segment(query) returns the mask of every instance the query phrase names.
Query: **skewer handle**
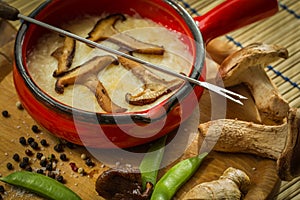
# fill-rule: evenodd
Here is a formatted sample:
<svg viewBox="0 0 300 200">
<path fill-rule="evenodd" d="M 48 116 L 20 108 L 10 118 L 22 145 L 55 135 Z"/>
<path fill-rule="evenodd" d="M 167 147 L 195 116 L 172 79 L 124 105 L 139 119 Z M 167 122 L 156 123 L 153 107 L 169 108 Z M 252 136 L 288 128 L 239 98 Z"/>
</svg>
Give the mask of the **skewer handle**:
<svg viewBox="0 0 300 200">
<path fill-rule="evenodd" d="M 14 21 L 19 19 L 18 15 L 20 14 L 19 10 L 11 6 L 6 3 L 0 1 L 0 18 L 7 19 L 5 20 L 10 20 Z"/>
</svg>

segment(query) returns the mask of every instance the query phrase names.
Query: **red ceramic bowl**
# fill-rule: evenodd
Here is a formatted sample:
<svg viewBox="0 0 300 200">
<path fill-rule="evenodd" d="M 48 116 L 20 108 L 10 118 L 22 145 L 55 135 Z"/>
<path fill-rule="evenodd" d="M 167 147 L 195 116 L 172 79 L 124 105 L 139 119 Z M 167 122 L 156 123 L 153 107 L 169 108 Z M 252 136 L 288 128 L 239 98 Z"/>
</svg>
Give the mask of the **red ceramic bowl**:
<svg viewBox="0 0 300 200">
<path fill-rule="evenodd" d="M 186 84 L 182 87 L 172 96 L 158 105 L 148 110 L 140 112 L 116 113 L 97 113 L 80 110 L 58 102 L 41 90 L 32 79 L 26 64 L 28 53 L 35 45 L 38 38 L 49 30 L 31 24 L 23 23 L 18 32 L 15 47 L 15 63 L 13 71 L 15 87 L 21 101 L 28 112 L 36 121 L 56 136 L 77 144 L 100 148 L 130 147 L 149 142 L 170 132 L 179 126 L 181 122 L 188 118 L 197 105 L 203 91 L 202 87 Z M 58 0 L 52 0 L 40 5 L 30 16 L 47 23 L 56 26 L 85 14 L 100 16 L 103 13 L 123 13 L 131 15 L 138 13 L 143 17 L 148 18 L 168 28 L 179 32 L 187 36 L 184 41 L 188 46 L 194 58 L 193 67 L 189 76 L 195 79 L 204 80 L 205 68 L 205 44 L 211 39 L 276 13 L 278 6 L 276 0 L 228 0 L 203 16 L 193 18 L 177 3 L 173 0 L 98 0 L 74 0 L 70 1 Z"/>
</svg>

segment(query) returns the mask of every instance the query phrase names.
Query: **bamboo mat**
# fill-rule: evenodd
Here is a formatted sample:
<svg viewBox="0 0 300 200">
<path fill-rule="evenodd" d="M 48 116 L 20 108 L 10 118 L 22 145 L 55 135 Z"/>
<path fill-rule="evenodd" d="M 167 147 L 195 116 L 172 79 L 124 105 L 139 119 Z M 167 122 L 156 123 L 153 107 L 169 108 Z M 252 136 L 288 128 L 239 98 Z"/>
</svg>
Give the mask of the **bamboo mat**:
<svg viewBox="0 0 300 200">
<path fill-rule="evenodd" d="M 277 44 L 286 47 L 289 52 L 289 58 L 283 61 L 279 61 L 273 65 L 265 68 L 267 72 L 285 99 L 289 102 L 291 107 L 300 107 L 300 36 L 300 0 L 279 0 L 279 12 L 270 18 L 253 24 L 224 36 L 231 42 L 240 47 L 242 47 L 254 42 L 263 42 L 271 44 Z M 221 0 L 178 0 L 192 16 L 200 15 L 208 11 L 223 1 Z M 276 194 L 275 199 L 282 200 L 294 199 L 292 200 L 300 199 L 300 177 L 290 182 L 282 182 L 278 194 Z M 41 0 L 7 0 L 5 1 L 16 7 L 24 14 L 28 14 L 43 1 Z M 20 24 L 17 20 L 16 22 L 11 22 L 14 27 L 18 28 Z"/>
</svg>

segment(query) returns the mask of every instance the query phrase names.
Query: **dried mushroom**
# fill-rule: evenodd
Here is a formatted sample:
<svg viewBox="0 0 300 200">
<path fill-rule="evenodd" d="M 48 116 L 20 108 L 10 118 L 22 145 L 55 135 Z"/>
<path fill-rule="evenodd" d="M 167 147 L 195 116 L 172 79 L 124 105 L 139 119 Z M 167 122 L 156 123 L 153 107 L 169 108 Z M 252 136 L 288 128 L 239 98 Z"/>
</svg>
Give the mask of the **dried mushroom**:
<svg viewBox="0 0 300 200">
<path fill-rule="evenodd" d="M 85 63 L 69 71 L 63 76 L 57 79 L 55 86 L 55 91 L 61 94 L 64 92 L 64 87 L 74 84 L 81 84 L 87 87 L 94 93 L 98 103 L 104 111 L 109 112 L 124 112 L 127 110 L 119 106 L 112 102 L 105 88 L 102 84 L 98 79 L 97 74 L 104 68 L 111 64 L 116 64 L 119 62 L 113 57 L 108 55 L 106 56 L 97 56 L 93 58 Z"/>
<path fill-rule="evenodd" d="M 106 199 L 117 200 L 121 199 L 144 200 L 149 199 L 150 195 L 151 195 L 153 186 L 147 183 L 145 191 L 142 191 L 142 181 L 140 172 L 136 169 L 130 168 L 125 168 L 123 169 L 110 169 L 102 173 L 98 178 L 96 182 L 96 190 L 98 194 Z"/>
<path fill-rule="evenodd" d="M 236 153 L 237 152 L 254 154 L 263 157 L 277 160 L 277 169 L 279 177 L 283 180 L 290 180 L 299 175 L 300 173 L 300 128 L 300 109 L 291 109 L 288 115 L 287 122 L 280 125 L 266 125 L 230 119 L 221 119 L 204 123 L 199 125 L 200 134 L 204 137 L 208 146 L 214 145 L 214 150 L 224 152 Z M 222 128 L 221 133 L 220 128 Z"/>
<path fill-rule="evenodd" d="M 162 96 L 167 94 L 173 91 L 178 88 L 183 84 L 183 80 L 178 79 L 174 79 L 170 81 L 167 81 L 158 76 L 154 74 L 150 71 L 145 68 L 142 64 L 136 62 L 120 56 L 119 58 L 118 56 L 119 61 L 126 69 L 131 71 L 135 76 L 143 82 L 143 91 L 135 95 L 134 95 L 127 93 L 126 96 L 126 100 L 131 104 L 140 106 L 152 103 Z"/>
<path fill-rule="evenodd" d="M 247 174 L 241 170 L 233 168 L 234 167 L 230 167 L 225 170 L 222 176 L 217 180 L 209 182 L 205 182 L 195 186 L 189 191 L 184 195 L 183 200 L 193 199 L 195 200 L 199 199 L 212 200 L 216 199 L 216 200 L 220 199 L 227 200 L 240 200 L 248 191 L 250 184 L 250 180 Z"/>
<path fill-rule="evenodd" d="M 286 118 L 289 108 L 288 102 L 282 98 L 277 89 L 266 73 L 264 67 L 273 62 L 281 58 L 288 59 L 288 51 L 284 48 L 275 45 L 271 45 L 260 43 L 255 43 L 235 52 L 226 58 L 222 63 L 219 68 L 220 73 L 225 86 L 226 87 L 234 86 L 242 83 L 247 85 L 249 89 L 250 89 L 256 105 L 264 122 L 273 123 L 271 122 L 281 123 L 284 118 Z"/>
<path fill-rule="evenodd" d="M 222 37 L 218 37 L 212 40 L 208 43 L 206 47 L 207 55 L 213 60 L 217 63 L 220 64 L 230 55 L 235 52 L 239 50 L 239 48 L 223 36 Z"/>
<path fill-rule="evenodd" d="M 56 77 L 62 75 L 67 72 L 70 67 L 71 67 L 75 53 L 76 46 L 76 42 L 74 39 L 67 37 L 65 37 L 63 45 L 55 50 L 51 55 L 52 56 L 57 59 L 58 63 L 57 69 L 54 71 L 53 76 Z"/>
<path fill-rule="evenodd" d="M 132 52 L 147 54 L 163 55 L 164 53 L 164 48 L 160 46 L 140 41 L 132 37 L 125 33 L 120 33 L 117 29 L 116 31 L 115 24 L 119 21 L 125 21 L 126 19 L 125 15 L 119 14 L 112 14 L 114 15 L 110 15 L 105 18 L 99 20 L 94 27 L 88 34 L 87 40 L 88 39 L 95 42 L 98 42 L 106 40 L 107 40 L 117 44 L 126 49 L 127 51 Z"/>
</svg>

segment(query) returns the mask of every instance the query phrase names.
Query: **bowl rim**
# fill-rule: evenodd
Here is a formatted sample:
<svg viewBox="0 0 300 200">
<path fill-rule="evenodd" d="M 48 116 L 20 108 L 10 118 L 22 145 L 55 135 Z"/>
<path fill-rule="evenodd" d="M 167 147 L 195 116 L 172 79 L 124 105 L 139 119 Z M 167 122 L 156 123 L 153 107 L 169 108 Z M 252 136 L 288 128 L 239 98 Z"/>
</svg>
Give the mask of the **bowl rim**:
<svg viewBox="0 0 300 200">
<path fill-rule="evenodd" d="M 15 65 L 18 72 L 21 76 L 24 82 L 34 96 L 45 105 L 50 108 L 68 115 L 71 117 L 75 114 L 84 122 L 90 122 L 90 119 L 95 119 L 95 114 L 98 120 L 98 123 L 103 124 L 126 124 L 133 121 L 136 122 L 148 123 L 163 119 L 166 114 L 170 112 L 178 102 L 178 101 L 183 99 L 194 90 L 195 85 L 187 82 L 172 95 L 168 98 L 157 105 L 148 109 L 140 111 L 136 111 L 121 113 L 102 113 L 89 111 L 72 107 L 72 106 L 61 103 L 46 93 L 41 89 L 38 86 L 33 80 L 27 71 L 24 65 L 25 62 L 23 58 L 23 43 L 26 33 L 30 26 L 30 23 L 23 21 L 19 29 L 16 37 L 14 49 L 15 59 Z M 174 0 L 162 0 L 171 6 L 184 20 L 192 35 L 195 42 L 195 52 L 193 68 L 189 76 L 197 80 L 201 77 L 202 73 L 201 73 L 205 65 L 205 51 L 203 39 L 200 31 L 195 21 L 187 11 L 179 4 Z M 33 18 L 37 15 L 47 6 L 53 1 L 47 0 L 31 12 L 29 16 Z M 165 107 L 165 114 L 160 114 L 154 118 L 150 116 L 148 111 L 160 107 Z"/>
</svg>

